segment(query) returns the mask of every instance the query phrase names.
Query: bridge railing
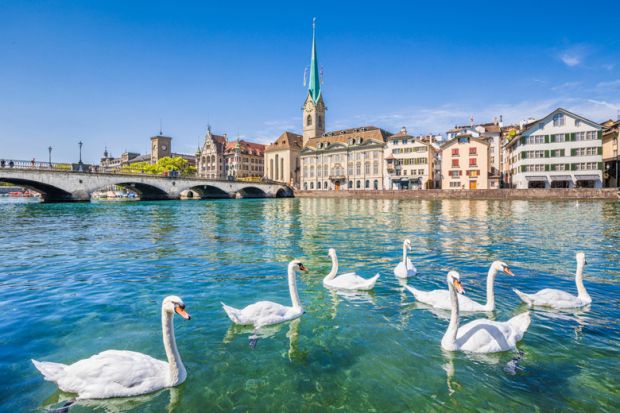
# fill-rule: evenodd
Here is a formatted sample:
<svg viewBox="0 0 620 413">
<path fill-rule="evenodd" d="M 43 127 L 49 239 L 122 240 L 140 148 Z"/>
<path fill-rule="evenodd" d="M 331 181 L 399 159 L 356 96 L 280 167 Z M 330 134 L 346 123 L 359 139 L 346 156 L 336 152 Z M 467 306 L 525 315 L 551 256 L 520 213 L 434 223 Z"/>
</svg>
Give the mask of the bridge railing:
<svg viewBox="0 0 620 413">
<path fill-rule="evenodd" d="M 193 179 L 202 181 L 207 180 L 211 181 L 230 182 L 239 182 L 265 184 L 269 184 L 286 185 L 286 183 L 279 182 L 264 178 L 255 178 L 251 179 L 241 178 L 237 179 L 217 178 L 209 178 L 201 177 L 195 174 L 189 175 L 182 175 L 175 171 L 168 171 L 161 174 L 155 174 L 139 171 L 123 170 L 119 168 L 108 168 L 97 165 L 74 163 L 44 162 L 33 160 L 22 160 L 4 159 L 0 158 L 0 171 L 4 169 L 57 171 L 66 172 L 85 173 L 107 175 L 142 176 L 155 177 L 164 177 L 172 179 Z"/>
</svg>

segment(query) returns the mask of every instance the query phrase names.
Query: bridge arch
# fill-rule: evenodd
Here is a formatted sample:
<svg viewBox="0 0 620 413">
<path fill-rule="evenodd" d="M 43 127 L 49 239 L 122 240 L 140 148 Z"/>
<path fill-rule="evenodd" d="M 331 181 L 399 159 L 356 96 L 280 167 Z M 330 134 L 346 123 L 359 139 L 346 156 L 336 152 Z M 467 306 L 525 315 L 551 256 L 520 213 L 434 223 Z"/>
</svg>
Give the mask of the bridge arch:
<svg viewBox="0 0 620 413">
<path fill-rule="evenodd" d="M 43 201 L 48 202 L 65 202 L 73 200 L 72 194 L 69 192 L 59 187 L 55 186 L 32 180 L 13 178 L 6 178 L 0 177 L 0 182 L 4 182 L 9 183 L 35 191 L 41 194 Z"/>
<path fill-rule="evenodd" d="M 243 187 L 237 191 L 237 197 L 240 198 L 263 198 L 268 196 L 267 193 L 263 190 L 255 186 L 245 186 L 247 187 Z"/>
<path fill-rule="evenodd" d="M 293 197 L 293 193 L 291 189 L 287 187 L 283 187 L 278 189 L 275 195 L 276 198 L 291 197 Z"/>
<path fill-rule="evenodd" d="M 162 200 L 169 199 L 169 194 L 163 189 L 156 186 L 139 182 L 133 182 L 130 180 L 121 180 L 112 184 L 124 187 L 136 192 L 139 196 L 140 200 Z M 101 188 L 96 188 L 88 192 L 92 193 Z"/>
<path fill-rule="evenodd" d="M 229 198 L 232 196 L 228 192 L 215 185 L 197 185 L 185 188 L 181 191 L 193 191 L 199 194 L 201 199 L 210 199 L 225 198 Z"/>
</svg>

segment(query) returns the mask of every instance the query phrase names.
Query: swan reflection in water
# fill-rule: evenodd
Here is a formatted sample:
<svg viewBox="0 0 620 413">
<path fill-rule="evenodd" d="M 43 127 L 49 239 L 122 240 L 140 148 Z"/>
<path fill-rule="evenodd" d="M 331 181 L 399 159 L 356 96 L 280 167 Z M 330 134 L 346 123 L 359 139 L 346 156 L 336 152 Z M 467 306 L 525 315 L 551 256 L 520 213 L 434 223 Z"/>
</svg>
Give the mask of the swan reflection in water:
<svg viewBox="0 0 620 413">
<path fill-rule="evenodd" d="M 283 323 L 255 328 L 252 326 L 248 326 L 233 324 L 231 324 L 224 337 L 223 342 L 225 344 L 231 343 L 237 335 L 248 335 L 250 347 L 255 348 L 260 339 L 266 339 L 274 336 L 280 332 L 284 325 L 288 324 L 288 331 L 285 336 L 289 339 L 289 344 L 288 357 L 292 362 L 300 354 L 299 349 L 299 331 L 301 320 L 301 318 L 297 318 L 287 323 Z"/>
<path fill-rule="evenodd" d="M 74 395 L 57 390 L 45 401 L 41 407 L 43 411 L 54 413 L 68 413 L 76 406 L 85 407 L 97 411 L 103 411 L 107 413 L 118 413 L 132 411 L 148 403 L 154 402 L 164 394 L 169 393 L 168 402 L 166 406 L 166 411 L 170 413 L 174 412 L 180 401 L 183 385 L 177 387 L 167 388 L 161 390 L 150 394 L 132 397 L 101 399 L 93 399 L 75 400 Z"/>
<path fill-rule="evenodd" d="M 341 299 L 343 299 L 348 302 L 355 305 L 360 304 L 372 304 L 374 307 L 376 304 L 376 299 L 374 291 L 352 291 L 335 289 L 331 288 L 326 288 L 330 291 L 332 305 L 331 314 L 331 318 L 335 319 L 337 315 L 337 310 L 340 303 Z"/>
</svg>

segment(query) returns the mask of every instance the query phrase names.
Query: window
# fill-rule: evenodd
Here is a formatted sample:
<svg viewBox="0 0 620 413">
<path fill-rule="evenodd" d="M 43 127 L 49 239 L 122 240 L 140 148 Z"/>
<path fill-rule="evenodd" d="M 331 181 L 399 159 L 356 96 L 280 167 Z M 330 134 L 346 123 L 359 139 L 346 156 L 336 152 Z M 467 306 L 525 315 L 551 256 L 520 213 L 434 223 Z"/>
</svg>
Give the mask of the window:
<svg viewBox="0 0 620 413">
<path fill-rule="evenodd" d="M 452 156 L 458 156 L 459 154 L 459 149 L 457 148 L 453 149 L 452 150 Z"/>
<path fill-rule="evenodd" d="M 477 164 L 477 159 L 475 158 L 470 158 L 469 160 L 469 164 L 470 168 L 472 166 L 476 166 Z"/>
<path fill-rule="evenodd" d="M 311 190 L 314 189 L 314 184 L 312 181 L 310 184 L 310 188 Z"/>
<path fill-rule="evenodd" d="M 450 175 L 451 178 L 458 178 L 460 175 L 460 171 L 450 171 L 449 175 Z"/>
<path fill-rule="evenodd" d="M 458 168 L 459 166 L 459 160 L 457 159 L 453 159 L 452 162 L 452 167 L 454 168 Z"/>
<path fill-rule="evenodd" d="M 542 130 L 543 128 L 544 130 L 544 123 L 542 122 L 540 122 L 538 126 L 540 127 L 538 128 Z"/>
<path fill-rule="evenodd" d="M 361 164 L 359 161 L 356 165 L 356 175 L 361 175 Z"/>
<path fill-rule="evenodd" d="M 365 183 L 365 189 L 369 189 L 370 185 L 370 181 L 368 180 L 366 180 Z"/>
<path fill-rule="evenodd" d="M 477 153 L 477 148 L 475 147 L 470 147 L 469 150 L 469 154 L 472 155 L 476 155 Z"/>
<path fill-rule="evenodd" d="M 407 139 L 403 139 L 402 142 L 403 145 L 407 144 Z"/>
<path fill-rule="evenodd" d="M 353 188 L 353 181 L 349 180 L 348 183 L 348 188 L 351 189 Z"/>
<path fill-rule="evenodd" d="M 374 190 L 378 190 L 378 180 L 374 180 L 373 182 L 373 186 Z"/>
<path fill-rule="evenodd" d="M 597 170 L 597 163 L 595 162 L 585 162 L 583 163 L 579 163 L 575 164 L 575 170 L 579 171 L 592 170 Z"/>
<path fill-rule="evenodd" d="M 365 165 L 364 171 L 366 175 L 369 175 L 370 173 L 370 162 L 366 162 Z"/>
<path fill-rule="evenodd" d="M 359 189 L 360 189 L 361 185 L 361 181 L 357 180 L 359 181 L 356 181 L 356 188 Z"/>
<path fill-rule="evenodd" d="M 534 165 L 526 165 L 525 168 L 526 172 L 544 172 L 544 165 L 542 164 L 536 164 Z"/>
<path fill-rule="evenodd" d="M 321 189 L 321 182 L 319 182 L 321 181 L 317 182 L 317 189 Z"/>
<path fill-rule="evenodd" d="M 556 134 L 554 135 L 553 136 L 553 142 L 565 142 L 565 134 Z"/>
<path fill-rule="evenodd" d="M 544 143 L 544 136 L 542 135 L 535 135 L 533 136 L 528 136 L 526 140 L 526 143 L 529 144 L 540 144 Z"/>
<path fill-rule="evenodd" d="M 306 121 L 307 126 L 312 126 L 312 119 L 311 115 L 308 115 L 307 118 L 307 123 Z"/>
<path fill-rule="evenodd" d="M 348 175 L 352 175 L 353 173 L 353 163 L 349 162 L 347 166 L 347 173 Z"/>
<path fill-rule="evenodd" d="M 583 148 L 579 148 L 575 149 L 575 155 L 578 156 L 586 156 L 597 155 L 598 151 L 598 147 L 585 147 Z"/>
<path fill-rule="evenodd" d="M 564 114 L 562 113 L 558 113 L 553 116 L 553 126 L 564 126 Z"/>
<path fill-rule="evenodd" d="M 578 127 L 581 125 L 581 121 L 579 119 L 575 119 L 575 126 Z"/>
<path fill-rule="evenodd" d="M 376 161 L 374 161 L 373 164 L 373 173 L 374 175 L 378 175 L 379 173 L 379 163 Z"/>
<path fill-rule="evenodd" d="M 576 132 L 575 135 L 575 140 L 578 141 L 582 141 L 586 140 L 586 133 L 584 132 Z"/>
<path fill-rule="evenodd" d="M 597 135 L 596 131 L 588 131 L 586 134 L 586 140 L 593 140 L 597 139 Z"/>
<path fill-rule="evenodd" d="M 460 182 L 458 181 L 454 182 L 453 180 L 451 183 L 450 181 L 450 187 L 453 188 L 459 188 L 460 186 Z"/>
<path fill-rule="evenodd" d="M 554 164 L 556 165 L 552 165 L 556 171 L 565 171 L 566 169 L 566 164 Z"/>
</svg>

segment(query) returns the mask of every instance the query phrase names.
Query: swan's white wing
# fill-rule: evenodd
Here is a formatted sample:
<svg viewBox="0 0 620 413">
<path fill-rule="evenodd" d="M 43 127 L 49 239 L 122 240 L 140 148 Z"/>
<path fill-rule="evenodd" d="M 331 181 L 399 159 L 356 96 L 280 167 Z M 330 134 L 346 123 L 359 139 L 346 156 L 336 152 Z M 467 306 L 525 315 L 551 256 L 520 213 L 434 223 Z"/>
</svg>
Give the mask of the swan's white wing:
<svg viewBox="0 0 620 413">
<path fill-rule="evenodd" d="M 410 277 L 416 275 L 417 271 L 409 259 L 407 259 L 407 268 L 405 268 L 405 264 L 401 261 L 394 269 L 394 273 L 397 277 L 404 278 Z"/>
<path fill-rule="evenodd" d="M 466 351 L 481 353 L 489 353 L 505 351 L 515 348 L 517 341 L 522 337 L 522 333 L 514 329 L 512 325 L 507 322 L 497 322 L 486 319 L 478 319 L 459 327 L 457 334 L 456 345 L 458 349 Z"/>
<path fill-rule="evenodd" d="M 297 308 L 284 306 L 270 301 L 261 301 L 250 305 L 239 311 L 239 317 L 243 324 L 252 324 L 256 326 L 262 326 L 279 323 L 297 318 L 303 313 L 301 309 Z"/>
<path fill-rule="evenodd" d="M 555 289 L 544 289 L 534 294 L 530 294 L 529 297 L 532 301 L 532 305 L 545 306 L 556 308 L 570 308 L 583 306 L 582 302 L 578 297 L 564 291 Z"/>
<path fill-rule="evenodd" d="M 405 286 L 414 296 L 419 301 L 438 309 L 451 310 L 450 294 L 448 290 L 438 290 L 426 291 L 418 290 L 409 286 Z M 459 310 L 463 312 L 474 312 L 485 311 L 484 305 L 482 305 L 463 295 L 458 295 L 459 305 Z"/>
<path fill-rule="evenodd" d="M 345 274 L 339 275 L 335 278 L 331 280 L 324 281 L 325 285 L 332 288 L 348 290 L 364 290 L 371 289 L 374 285 L 375 282 L 378 277 L 376 276 L 370 279 L 366 279 L 354 273 L 347 273 Z"/>
<path fill-rule="evenodd" d="M 145 354 L 129 351 L 108 350 L 65 367 L 65 374 L 57 380 L 58 387 L 64 391 L 78 394 L 80 398 L 90 399 L 133 396 L 152 392 L 161 389 L 170 385 L 168 363 L 153 358 Z"/>
</svg>

